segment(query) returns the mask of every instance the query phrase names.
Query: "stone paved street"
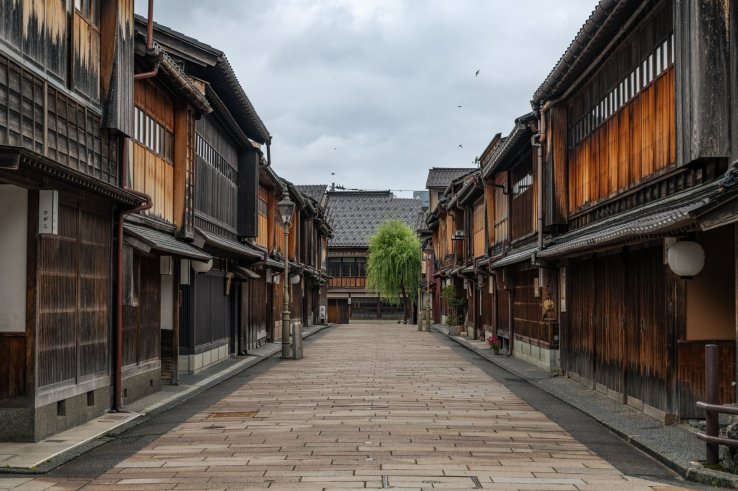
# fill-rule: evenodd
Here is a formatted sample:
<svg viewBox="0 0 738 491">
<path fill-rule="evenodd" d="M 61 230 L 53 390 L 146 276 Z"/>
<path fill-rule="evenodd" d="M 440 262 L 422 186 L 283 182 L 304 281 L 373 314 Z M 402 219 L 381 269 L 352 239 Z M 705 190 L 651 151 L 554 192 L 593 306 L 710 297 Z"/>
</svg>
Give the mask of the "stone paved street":
<svg viewBox="0 0 738 491">
<path fill-rule="evenodd" d="M 299 361 L 281 361 L 228 396 L 173 429 L 92 481 L 43 477 L 23 483 L 18 489 L 84 489 L 88 490 L 167 489 L 271 489 L 288 490 L 387 488 L 398 489 L 545 489 L 549 490 L 674 489 L 673 481 L 662 483 L 626 476 L 559 426 L 459 353 L 439 335 L 417 331 L 414 325 L 356 325 L 335 327 L 305 346 L 305 358 Z"/>
</svg>

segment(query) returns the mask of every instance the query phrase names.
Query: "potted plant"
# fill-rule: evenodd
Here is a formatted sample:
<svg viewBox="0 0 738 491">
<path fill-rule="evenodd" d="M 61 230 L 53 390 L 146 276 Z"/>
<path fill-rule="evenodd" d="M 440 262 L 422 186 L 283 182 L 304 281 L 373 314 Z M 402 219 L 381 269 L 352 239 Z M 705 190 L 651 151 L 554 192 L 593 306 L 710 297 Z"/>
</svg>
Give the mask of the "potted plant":
<svg viewBox="0 0 738 491">
<path fill-rule="evenodd" d="M 502 343 L 501 339 L 496 335 L 492 335 L 487 338 L 487 343 L 491 346 L 489 347 L 493 350 L 494 354 L 499 354 L 500 348 L 501 350 Z"/>
</svg>

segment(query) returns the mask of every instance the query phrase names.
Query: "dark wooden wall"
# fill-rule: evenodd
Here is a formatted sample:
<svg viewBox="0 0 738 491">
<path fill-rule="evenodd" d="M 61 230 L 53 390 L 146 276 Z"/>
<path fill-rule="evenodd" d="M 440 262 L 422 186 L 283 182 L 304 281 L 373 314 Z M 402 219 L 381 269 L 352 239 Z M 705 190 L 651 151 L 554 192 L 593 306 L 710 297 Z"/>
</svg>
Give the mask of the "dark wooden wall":
<svg viewBox="0 0 738 491">
<path fill-rule="evenodd" d="M 22 333 L 0 333 L 0 356 L 4 362 L 0 364 L 0 398 L 20 396 L 24 395 L 26 391 L 26 336 Z"/>
<path fill-rule="evenodd" d="M 538 269 L 517 268 L 515 272 L 510 274 L 514 287 L 514 293 L 513 312 L 516 338 L 526 342 L 548 348 L 555 346 L 554 337 L 557 327 L 555 323 L 543 320 L 543 295 L 535 296 L 534 279 L 538 277 Z"/>
<path fill-rule="evenodd" d="M 225 295 L 225 272 L 213 269 L 209 273 L 193 275 L 195 286 L 194 346 L 189 349 L 219 343 L 229 337 L 234 319 L 234 306 L 235 296 L 232 291 L 229 295 Z"/>
<path fill-rule="evenodd" d="M 678 410 L 673 397 L 675 378 L 676 342 L 678 331 L 684 324 L 684 289 L 679 280 L 664 268 L 661 247 L 651 247 L 629 252 L 594 257 L 570 262 L 568 270 L 568 321 L 562 331 L 562 365 L 568 372 L 576 374 L 599 388 L 614 391 L 624 398 L 629 397 L 668 413 Z"/>
<path fill-rule="evenodd" d="M 257 335 L 261 332 L 268 334 L 271 330 L 269 325 L 268 306 L 268 290 L 271 285 L 266 282 L 266 275 L 263 271 L 260 273 L 261 278 L 253 280 L 248 282 L 248 300 L 250 308 L 247 315 L 248 323 L 249 337 L 257 342 L 263 341 L 265 337 Z"/>
<path fill-rule="evenodd" d="M 107 372 L 108 368 L 108 354 L 110 321 L 111 255 L 112 218 L 81 209 L 72 203 L 59 203 L 59 235 L 40 235 L 37 278 L 37 316 L 38 386 L 42 387 L 63 382 L 74 383 L 79 377 Z"/>
<path fill-rule="evenodd" d="M 196 224 L 210 231 L 235 238 L 237 229 L 238 193 L 237 189 L 238 177 L 238 149 L 226 131 L 213 115 L 205 115 L 196 122 L 195 196 L 195 210 L 200 216 L 196 217 Z"/>
<path fill-rule="evenodd" d="M 123 362 L 124 366 L 139 364 L 147 361 L 159 359 L 161 352 L 161 280 L 159 272 L 159 256 L 146 256 L 132 249 L 125 255 L 124 266 L 124 284 L 127 285 L 123 311 L 124 328 Z"/>
<path fill-rule="evenodd" d="M 735 372 L 735 341 L 679 341 L 678 346 L 678 377 L 679 413 L 681 418 L 705 418 L 705 412 L 696 408 L 696 401 L 706 401 L 705 376 L 705 344 L 719 344 L 719 404 L 735 403 L 735 390 L 732 384 Z"/>
<path fill-rule="evenodd" d="M 535 153 L 526 151 L 521 163 L 514 167 L 511 172 L 511 178 L 512 192 L 510 204 L 510 213 L 511 241 L 530 235 L 537 229 L 537 209 L 536 205 L 537 195 L 537 180 L 534 174 L 535 167 L 534 163 Z M 523 189 L 516 191 L 517 183 L 524 179 L 528 179 L 531 182 Z"/>
<path fill-rule="evenodd" d="M 44 81 L 5 56 L 0 56 L 0 144 L 18 146 L 46 155 L 56 161 L 78 171 L 109 183 L 116 184 L 118 173 L 118 147 L 116 141 L 111 138 L 107 130 L 101 129 L 101 117 L 64 93 L 50 85 L 45 89 Z"/>
</svg>

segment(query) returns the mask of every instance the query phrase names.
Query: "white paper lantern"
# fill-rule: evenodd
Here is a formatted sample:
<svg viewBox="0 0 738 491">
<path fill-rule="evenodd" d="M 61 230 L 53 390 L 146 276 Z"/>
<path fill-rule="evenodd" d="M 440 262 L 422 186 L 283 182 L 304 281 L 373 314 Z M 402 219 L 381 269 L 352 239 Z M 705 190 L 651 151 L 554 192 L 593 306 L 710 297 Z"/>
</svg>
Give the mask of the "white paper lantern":
<svg viewBox="0 0 738 491">
<path fill-rule="evenodd" d="M 300 282 L 300 276 L 298 275 L 294 275 L 290 277 L 290 283 L 294 285 L 295 284 L 299 284 Z"/>
<path fill-rule="evenodd" d="M 704 249 L 699 243 L 691 241 L 680 241 L 668 248 L 667 259 L 670 268 L 674 273 L 683 278 L 690 278 L 700 273 L 704 267 L 705 257 Z"/>
<path fill-rule="evenodd" d="M 197 273 L 206 273 L 210 271 L 212 267 L 213 263 L 212 258 L 206 262 L 200 261 L 191 261 L 191 266 L 193 270 Z"/>
</svg>

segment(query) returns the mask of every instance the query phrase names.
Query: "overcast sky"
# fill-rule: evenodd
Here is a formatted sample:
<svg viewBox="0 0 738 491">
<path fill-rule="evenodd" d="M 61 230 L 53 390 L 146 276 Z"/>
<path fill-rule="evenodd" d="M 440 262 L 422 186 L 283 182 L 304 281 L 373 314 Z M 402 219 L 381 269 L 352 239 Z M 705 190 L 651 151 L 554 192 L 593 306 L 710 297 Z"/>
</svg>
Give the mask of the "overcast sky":
<svg viewBox="0 0 738 491">
<path fill-rule="evenodd" d="M 515 118 L 530 111 L 529 99 L 566 49 L 596 4 L 595 0 L 200 0 L 155 0 L 154 20 L 224 51 L 250 99 L 272 135 L 272 163 L 278 174 L 297 184 L 328 184 L 332 182 L 350 188 L 407 190 L 424 188 L 428 169 L 433 166 L 459 167 L 472 166 L 496 132 L 509 133 Z M 136 12 L 145 16 L 147 0 L 136 0 Z"/>
</svg>

